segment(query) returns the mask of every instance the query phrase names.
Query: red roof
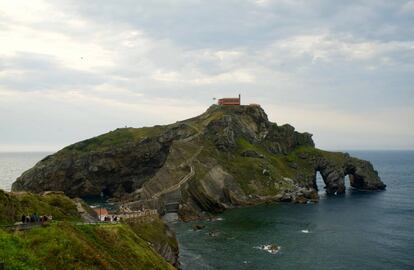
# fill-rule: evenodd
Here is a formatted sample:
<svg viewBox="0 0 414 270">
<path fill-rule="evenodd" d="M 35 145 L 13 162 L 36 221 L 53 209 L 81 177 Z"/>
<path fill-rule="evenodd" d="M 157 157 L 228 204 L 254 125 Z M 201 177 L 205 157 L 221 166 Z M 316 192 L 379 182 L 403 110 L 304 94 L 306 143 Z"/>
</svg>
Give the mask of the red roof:
<svg viewBox="0 0 414 270">
<path fill-rule="evenodd" d="M 241 103 L 241 99 L 240 97 L 238 98 L 222 98 L 218 100 L 218 105 L 240 105 Z"/>
<path fill-rule="evenodd" d="M 96 215 L 102 215 L 100 216 L 108 215 L 109 213 L 107 209 L 105 208 L 94 208 L 93 210 L 98 214 Z"/>
</svg>

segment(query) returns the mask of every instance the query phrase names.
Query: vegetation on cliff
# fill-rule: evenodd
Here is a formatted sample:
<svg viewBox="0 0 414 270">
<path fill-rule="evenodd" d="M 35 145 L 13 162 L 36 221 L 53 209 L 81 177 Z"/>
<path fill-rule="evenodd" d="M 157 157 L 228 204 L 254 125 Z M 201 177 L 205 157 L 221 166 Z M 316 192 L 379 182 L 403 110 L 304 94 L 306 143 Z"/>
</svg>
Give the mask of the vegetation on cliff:
<svg viewBox="0 0 414 270">
<path fill-rule="evenodd" d="M 178 260 L 179 248 L 177 240 L 174 232 L 160 219 L 148 218 L 142 219 L 136 219 L 128 220 L 127 223 L 134 233 L 144 240 L 150 243 L 155 250 L 165 259 L 171 264 L 178 267 Z"/>
<path fill-rule="evenodd" d="M 47 190 L 60 190 L 71 196 L 81 196 L 98 195 L 103 191 L 105 195 L 124 201 L 129 201 L 128 206 L 139 208 L 143 206 L 169 212 L 174 211 L 183 216 L 196 216 L 205 211 L 210 212 L 220 211 L 233 205 L 250 204 L 268 200 L 304 202 L 317 199 L 316 173 L 320 172 L 325 182 L 327 193 L 336 194 L 345 192 L 345 176 L 349 176 L 351 186 L 358 189 L 381 190 L 385 187 L 371 163 L 352 157 L 345 153 L 330 152 L 316 149 L 311 134 L 297 132 L 290 124 L 280 125 L 269 121 L 263 109 L 258 106 L 221 106 L 213 105 L 204 113 L 199 116 L 169 125 L 149 128 L 132 128 L 118 129 L 109 133 L 71 145 L 39 162 L 36 166 L 23 174 L 13 185 L 13 190 L 30 190 L 36 192 Z"/>
</svg>

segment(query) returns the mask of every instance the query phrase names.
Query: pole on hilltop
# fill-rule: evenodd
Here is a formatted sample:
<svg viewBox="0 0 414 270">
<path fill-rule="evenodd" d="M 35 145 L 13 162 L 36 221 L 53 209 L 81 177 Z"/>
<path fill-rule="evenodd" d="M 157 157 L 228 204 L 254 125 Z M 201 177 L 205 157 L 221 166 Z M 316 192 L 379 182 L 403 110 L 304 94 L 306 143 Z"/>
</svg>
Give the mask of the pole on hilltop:
<svg viewBox="0 0 414 270">
<path fill-rule="evenodd" d="M 101 202 L 99 210 L 100 214 L 99 215 L 99 221 L 102 221 L 102 213 L 101 215 L 102 211 L 103 199 L 104 195 L 102 191 L 101 191 L 100 195 L 101 199 Z"/>
</svg>

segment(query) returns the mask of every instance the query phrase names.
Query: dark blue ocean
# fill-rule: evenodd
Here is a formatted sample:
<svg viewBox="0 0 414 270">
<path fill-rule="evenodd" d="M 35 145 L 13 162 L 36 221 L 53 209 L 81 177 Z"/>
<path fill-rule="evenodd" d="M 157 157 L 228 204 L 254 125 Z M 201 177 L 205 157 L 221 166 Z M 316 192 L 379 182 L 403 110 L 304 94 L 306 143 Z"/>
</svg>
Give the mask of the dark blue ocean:
<svg viewBox="0 0 414 270">
<path fill-rule="evenodd" d="M 303 205 L 284 203 L 241 208 L 229 210 L 218 217 L 223 220 L 214 221 L 194 222 L 203 224 L 207 227 L 200 231 L 193 231 L 190 226 L 194 223 L 178 223 L 174 225 L 180 244 L 180 261 L 184 270 L 220 269 L 287 269 L 310 269 L 382 270 L 414 269 L 414 151 L 350 151 L 352 155 L 372 161 L 383 180 L 388 186 L 385 192 L 360 192 L 348 189 L 345 196 L 328 197 L 323 192 L 323 182 L 319 177 L 318 182 L 321 198 L 319 203 Z M 273 255 L 257 247 L 268 244 L 275 244 L 282 247 L 278 253 Z"/>
</svg>

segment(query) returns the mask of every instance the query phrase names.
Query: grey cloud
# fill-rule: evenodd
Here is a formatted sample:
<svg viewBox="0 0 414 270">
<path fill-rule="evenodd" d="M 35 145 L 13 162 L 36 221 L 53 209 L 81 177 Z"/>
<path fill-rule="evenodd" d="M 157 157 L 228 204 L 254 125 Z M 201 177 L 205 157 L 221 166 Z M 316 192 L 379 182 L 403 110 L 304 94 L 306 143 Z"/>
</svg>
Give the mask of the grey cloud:
<svg viewBox="0 0 414 270">
<path fill-rule="evenodd" d="M 181 107 L 191 104 L 202 109 L 212 103 L 212 97 L 243 94 L 244 100 L 266 104 L 271 107 L 286 106 L 321 109 L 346 115 L 350 113 L 371 113 L 381 108 L 410 108 L 414 107 L 413 78 L 414 64 L 414 15 L 401 11 L 407 1 L 366 0 L 336 1 L 328 0 L 306 1 L 265 1 L 261 4 L 250 1 L 141 1 L 125 0 L 77 1 L 57 0 L 49 3 L 65 14 L 64 19 L 58 16 L 31 23 L 23 26 L 36 30 L 62 34 L 69 40 L 101 47 L 111 54 L 112 66 L 103 69 L 84 71 L 63 66 L 56 56 L 23 52 L 8 57 L 0 56 L 0 76 L 12 70 L 23 72 L 24 76 L 1 76 L 0 86 L 10 91 L 26 93 L 35 90 L 63 92 L 76 88 L 80 93 L 90 98 L 92 102 L 81 105 L 81 112 L 65 119 L 67 126 L 65 142 L 87 137 L 124 123 L 118 107 L 107 107 L 107 100 L 138 107 L 160 101 L 161 106 Z M 127 122 L 138 125 L 156 123 L 167 118 L 163 113 L 133 115 L 125 108 Z M 60 114 L 70 114 L 74 105 L 59 106 L 45 102 L 44 109 L 52 108 Z M 128 46 L 122 45 L 126 38 L 122 35 L 134 29 L 141 35 Z M 17 132 L 21 141 L 28 140 L 22 133 L 22 129 L 11 127 L 7 137 L 11 142 Z M 32 116 L 45 100 L 38 96 L 38 103 L 24 114 Z M 84 26 L 70 27 L 66 19 L 88 23 Z M 77 123 L 87 113 L 91 119 L 82 119 L 83 126 L 75 137 Z M 295 43 L 295 37 L 321 37 L 321 41 L 300 40 Z M 62 127 L 59 117 L 53 117 L 53 127 Z M 351 138 L 348 143 L 360 146 L 364 143 Z M 0 23 L 0 32 L 13 23 Z M 25 116 L 18 117 L 20 127 L 24 126 Z M 39 131 L 37 135 L 48 141 L 48 135 Z M 0 102 L 0 110 L 9 111 L 6 104 Z M 387 135 L 379 135 L 384 143 L 388 140 Z M 0 116 L 0 122 L 9 121 L 4 116 Z M 106 124 L 100 123 L 103 114 Z M 340 130 L 332 130 L 332 134 L 340 133 Z M 407 132 L 400 137 L 408 138 Z M 381 133 L 380 129 L 370 132 Z M 308 121 L 305 114 L 302 121 Z M 57 130 L 53 136 L 60 136 Z M 367 138 L 363 133 L 359 138 Z M 331 139 L 336 136 L 325 135 Z"/>
<path fill-rule="evenodd" d="M 8 89 L 23 91 L 46 90 L 68 89 L 79 88 L 85 88 L 89 86 L 100 84 L 105 82 L 105 78 L 101 75 L 96 74 L 84 71 L 78 71 L 62 66 L 55 58 L 48 55 L 42 55 L 30 53 L 20 53 L 16 55 L 7 57 L 0 57 L 0 68 L 3 72 L 12 71 L 18 71 L 18 74 L 5 77 L 0 80 L 0 85 Z"/>
<path fill-rule="evenodd" d="M 149 35 L 159 39 L 167 38 L 187 48 L 200 48 L 207 47 L 226 48 L 240 44 L 252 46 L 260 46 L 272 40 L 294 35 L 307 34 L 327 30 L 340 33 L 348 33 L 360 38 L 384 40 L 408 40 L 414 37 L 413 27 L 409 27 L 413 22 L 413 16 L 409 14 L 401 14 L 400 10 L 407 1 L 389 1 L 385 0 L 367 1 L 333 1 L 329 0 L 309 1 L 269 1 L 268 5 L 261 6 L 251 1 L 148 1 L 140 2 L 129 0 L 121 1 L 100 1 L 100 7 L 96 8 L 95 2 L 89 1 L 83 1 L 72 4 L 81 14 L 104 24 L 115 23 L 122 25 L 131 25 L 145 30 Z"/>
</svg>

